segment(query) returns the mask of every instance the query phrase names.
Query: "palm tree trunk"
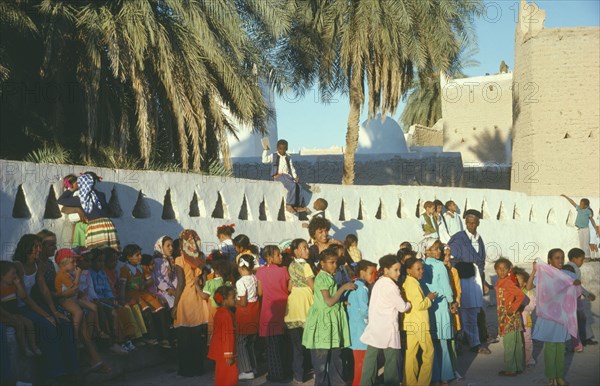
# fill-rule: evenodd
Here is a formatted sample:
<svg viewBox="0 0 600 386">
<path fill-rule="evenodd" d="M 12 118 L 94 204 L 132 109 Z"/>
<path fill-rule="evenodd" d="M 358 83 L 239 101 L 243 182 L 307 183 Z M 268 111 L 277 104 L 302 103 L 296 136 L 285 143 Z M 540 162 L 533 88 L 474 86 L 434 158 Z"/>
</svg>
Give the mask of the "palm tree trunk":
<svg viewBox="0 0 600 386">
<path fill-rule="evenodd" d="M 359 124 L 361 104 L 357 95 L 358 91 L 355 86 L 351 86 L 350 97 L 350 109 L 348 117 L 346 139 L 346 147 L 344 151 L 344 164 L 342 184 L 346 185 L 350 185 L 354 184 L 355 175 L 354 171 L 355 161 L 355 153 L 357 148 L 359 135 Z"/>
</svg>

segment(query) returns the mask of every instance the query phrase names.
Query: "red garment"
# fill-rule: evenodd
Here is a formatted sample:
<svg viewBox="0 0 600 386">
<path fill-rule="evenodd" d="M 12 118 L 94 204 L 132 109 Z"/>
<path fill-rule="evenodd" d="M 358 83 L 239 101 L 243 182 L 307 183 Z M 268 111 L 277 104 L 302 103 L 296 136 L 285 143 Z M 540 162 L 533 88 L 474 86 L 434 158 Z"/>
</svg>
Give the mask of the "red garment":
<svg viewBox="0 0 600 386">
<path fill-rule="evenodd" d="M 352 350 L 354 361 L 354 375 L 353 377 L 352 386 L 360 386 L 361 379 L 364 359 L 366 354 L 366 350 Z"/>
<path fill-rule="evenodd" d="M 238 386 L 238 367 L 235 361 L 236 357 L 236 342 L 234 316 L 232 312 L 228 309 L 219 307 L 216 312 L 214 319 L 214 329 L 207 357 L 215 361 L 215 386 Z M 227 364 L 227 359 L 234 358 L 234 362 L 231 366 Z"/>
<path fill-rule="evenodd" d="M 525 298 L 525 294 L 520 288 L 515 285 L 509 275 L 503 279 L 499 279 L 496 285 L 497 306 L 498 324 L 499 335 L 502 336 L 514 331 L 522 331 L 522 320 L 521 313 L 517 311 Z"/>
<path fill-rule="evenodd" d="M 260 308 L 260 304 L 257 300 L 256 302 L 249 302 L 246 307 L 237 307 L 236 310 L 235 316 L 238 335 L 253 335 L 258 333 L 259 320 Z"/>
<path fill-rule="evenodd" d="M 290 278 L 287 268 L 274 265 L 269 265 L 258 268 L 256 276 L 262 288 L 262 304 L 260 314 L 259 336 L 272 336 L 283 335 L 285 330 L 285 325 L 284 320 L 289 292 L 288 291 L 288 285 Z"/>
</svg>

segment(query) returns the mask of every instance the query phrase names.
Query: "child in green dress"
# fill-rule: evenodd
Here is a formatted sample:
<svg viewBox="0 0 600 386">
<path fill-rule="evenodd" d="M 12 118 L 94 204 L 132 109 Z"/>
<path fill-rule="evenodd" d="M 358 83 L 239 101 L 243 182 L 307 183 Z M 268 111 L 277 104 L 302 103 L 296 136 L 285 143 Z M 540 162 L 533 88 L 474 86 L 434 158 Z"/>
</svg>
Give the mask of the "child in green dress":
<svg viewBox="0 0 600 386">
<path fill-rule="evenodd" d="M 345 384 L 343 377 L 342 361 L 340 355 L 343 347 L 350 347 L 350 338 L 348 322 L 343 305 L 338 301 L 345 291 L 356 289 L 356 284 L 349 282 L 337 288 L 333 275 L 336 273 L 338 256 L 334 251 L 327 249 L 320 253 L 319 258 L 321 269 L 314 282 L 314 302 L 309 310 L 305 325 L 302 343 L 310 351 L 315 374 L 315 386 L 326 385 L 340 385 Z"/>
</svg>

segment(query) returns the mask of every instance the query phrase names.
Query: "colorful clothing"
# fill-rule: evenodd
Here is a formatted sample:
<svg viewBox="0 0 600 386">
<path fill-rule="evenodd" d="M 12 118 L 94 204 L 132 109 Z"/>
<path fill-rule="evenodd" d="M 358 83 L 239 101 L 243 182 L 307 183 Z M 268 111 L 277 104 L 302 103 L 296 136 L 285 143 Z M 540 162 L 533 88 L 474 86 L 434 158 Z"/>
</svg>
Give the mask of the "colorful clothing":
<svg viewBox="0 0 600 386">
<path fill-rule="evenodd" d="M 349 347 L 350 343 L 350 336 L 347 318 L 344 310 L 342 304 L 338 302 L 330 307 L 326 304 L 321 290 L 327 290 L 330 296 L 334 296 L 337 291 L 337 286 L 332 275 L 322 270 L 321 270 L 315 279 L 314 286 L 314 303 L 310 308 L 306 320 L 302 343 L 307 349 L 328 349 Z"/>
<path fill-rule="evenodd" d="M 407 334 L 407 342 L 405 364 L 405 375 L 402 383 L 409 385 L 429 385 L 431 382 L 434 357 L 434 348 L 430 333 L 429 314 L 428 310 L 432 304 L 429 298 L 425 297 L 418 281 L 413 276 L 407 276 L 405 281 L 403 287 L 407 301 L 412 305 L 411 309 L 404 314 L 403 328 Z M 421 366 L 419 366 L 418 357 L 419 347 L 422 351 L 421 358 Z"/>
<path fill-rule="evenodd" d="M 245 296 L 248 302 L 245 307 L 237 307 L 235 315 L 236 319 L 236 325 L 238 329 L 238 334 L 243 335 L 250 335 L 257 334 L 258 332 L 260 309 L 260 305 L 258 297 L 258 281 L 255 275 L 250 275 L 246 276 L 242 276 L 236 283 L 236 291 L 238 300 L 241 296 Z"/>
<path fill-rule="evenodd" d="M 262 288 L 262 305 L 260 313 L 260 319 L 259 336 L 266 336 L 283 335 L 285 327 L 284 321 L 288 297 L 288 285 L 290 278 L 287 268 L 275 265 L 269 265 L 261 267 L 257 270 L 256 276 Z"/>
<path fill-rule="evenodd" d="M 509 276 L 502 279 L 499 279 L 496 285 L 497 303 L 498 327 L 499 336 L 503 336 L 513 331 L 522 332 L 522 324 L 521 315 L 518 309 L 524 300 L 525 296 L 524 292 L 516 286 Z"/>
<path fill-rule="evenodd" d="M 290 279 L 292 283 L 292 290 L 288 297 L 286 313 L 284 318 L 287 329 L 303 327 L 310 307 L 313 303 L 314 299 L 313 290 L 309 287 L 308 280 L 315 277 L 310 266 L 304 259 L 295 259 L 288 268 Z"/>
<path fill-rule="evenodd" d="M 462 291 L 460 278 L 459 277 L 458 272 L 455 267 L 451 267 L 448 271 L 449 271 L 450 284 L 453 292 L 454 300 L 457 304 L 460 308 L 460 300 Z M 461 330 L 461 323 L 458 311 L 457 313 L 451 314 L 453 328 L 454 333 Z"/>
<path fill-rule="evenodd" d="M 176 317 L 174 321 L 175 328 L 180 327 L 194 327 L 207 324 L 209 319 L 208 302 L 202 298 L 196 284 L 197 277 L 202 274 L 202 269 L 193 266 L 183 257 L 176 257 L 175 264 L 183 269 L 184 279 L 184 287 L 179 300 L 176 312 Z"/>
<path fill-rule="evenodd" d="M 367 345 L 361 341 L 360 338 L 363 334 L 367 326 L 369 314 L 369 290 L 366 282 L 362 280 L 358 279 L 353 282 L 357 285 L 357 288 L 349 293 L 348 298 L 347 315 L 348 315 L 351 343 L 350 349 L 355 350 L 367 350 Z"/>
<path fill-rule="evenodd" d="M 238 368 L 235 360 L 236 356 L 236 340 L 235 335 L 236 333 L 233 313 L 227 309 L 219 307 L 215 315 L 214 322 L 214 330 L 207 357 L 215 361 L 215 386 L 232 386 L 238 384 Z M 227 360 L 233 358 L 234 361 L 232 365 L 227 364 Z"/>
<path fill-rule="evenodd" d="M 224 281 L 222 277 L 217 277 L 210 280 L 208 280 L 203 288 L 203 292 L 209 295 L 211 304 L 214 307 L 218 307 L 218 306 L 214 299 L 214 293 L 215 295 L 217 289 L 222 286 L 225 285 Z"/>
<path fill-rule="evenodd" d="M 168 304 L 169 308 L 172 308 L 174 304 L 175 296 L 168 293 L 169 290 L 175 291 L 177 287 L 177 276 L 176 274 L 174 258 L 170 256 L 165 256 L 162 247 L 164 238 L 168 236 L 161 236 L 156 242 L 154 246 L 154 271 L 153 275 L 159 296 Z"/>
<path fill-rule="evenodd" d="M 577 320 L 576 316 L 577 300 L 580 294 L 580 290 L 579 286 L 574 286 L 575 274 L 567 271 L 557 269 L 538 260 L 537 265 L 537 274 L 533 281 L 537 286 L 536 292 L 537 300 L 536 313 L 537 317 L 533 333 L 533 339 L 548 342 L 564 343 L 569 336 L 577 336 Z"/>
<path fill-rule="evenodd" d="M 118 236 L 117 235 L 116 229 L 112 221 L 108 218 L 104 217 L 89 221 L 87 225 L 85 246 L 89 249 L 109 247 L 116 250 L 120 249 Z"/>
<path fill-rule="evenodd" d="M 151 308 L 154 313 L 161 310 L 164 308 L 157 297 L 146 291 L 144 287 L 144 281 L 143 270 L 141 265 L 134 266 L 128 263 L 120 269 L 120 281 L 125 287 L 126 302 L 130 305 L 139 304 L 143 311 L 149 308 Z"/>
<path fill-rule="evenodd" d="M 60 296 L 65 291 L 74 287 L 74 282 L 72 276 L 67 272 L 63 271 L 59 271 L 56 276 L 55 281 L 55 286 L 56 294 Z M 74 299 L 78 296 L 76 292 L 75 294 L 69 297 L 70 299 Z"/>
</svg>

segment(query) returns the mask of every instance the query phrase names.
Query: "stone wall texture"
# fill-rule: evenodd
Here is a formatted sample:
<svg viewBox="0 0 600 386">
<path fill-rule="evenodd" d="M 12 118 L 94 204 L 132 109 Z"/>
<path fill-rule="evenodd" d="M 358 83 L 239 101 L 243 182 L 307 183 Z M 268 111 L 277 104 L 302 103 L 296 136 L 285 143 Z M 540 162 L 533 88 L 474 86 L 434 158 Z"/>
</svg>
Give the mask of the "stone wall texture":
<svg viewBox="0 0 600 386">
<path fill-rule="evenodd" d="M 465 165 L 471 164 L 476 165 L 493 163 L 498 164 L 510 164 L 511 160 L 510 154 L 512 119 L 512 73 L 504 73 L 495 75 L 472 77 L 460 79 L 441 79 L 443 128 L 444 133 L 443 148 L 445 152 L 460 152 Z"/>
<path fill-rule="evenodd" d="M 553 195 L 563 193 L 571 195 L 597 197 L 600 193 L 600 27 L 561 28 L 543 29 L 543 11 L 531 16 L 526 11 L 532 6 L 522 3 L 521 14 L 515 37 L 515 60 L 513 96 L 514 101 L 513 116 L 514 121 L 511 189 L 533 195 Z"/>
</svg>

